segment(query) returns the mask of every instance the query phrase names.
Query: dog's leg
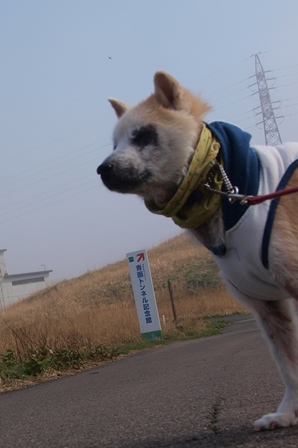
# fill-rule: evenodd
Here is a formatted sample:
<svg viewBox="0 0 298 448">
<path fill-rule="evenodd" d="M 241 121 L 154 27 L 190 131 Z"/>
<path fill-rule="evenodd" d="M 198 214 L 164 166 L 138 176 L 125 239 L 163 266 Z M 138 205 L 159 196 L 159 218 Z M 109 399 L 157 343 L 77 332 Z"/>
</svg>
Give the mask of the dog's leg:
<svg viewBox="0 0 298 448">
<path fill-rule="evenodd" d="M 276 302 L 259 302 L 253 301 L 255 311 L 260 325 L 269 343 L 272 355 L 275 360 L 285 385 L 285 395 L 276 413 L 266 415 L 254 423 L 257 430 L 296 425 L 298 421 L 298 326 L 294 304 L 298 299 L 298 281 L 297 277 L 298 267 L 298 253 L 296 249 L 298 244 L 298 222 L 293 216 L 298 206 L 298 194 L 293 194 L 280 199 L 277 209 L 271 236 L 269 251 L 269 267 L 277 285 L 287 291 L 292 299 Z M 298 184 L 298 170 L 296 169 L 288 185 L 290 187 Z"/>
<path fill-rule="evenodd" d="M 261 329 L 269 344 L 271 353 L 276 363 L 282 378 L 285 385 L 285 395 L 276 412 L 265 415 L 254 422 L 255 430 L 272 429 L 279 427 L 286 427 L 296 425 L 298 421 L 298 334 L 296 318 L 292 299 L 280 301 L 264 301 L 250 300 L 247 303 L 254 311 Z"/>
</svg>

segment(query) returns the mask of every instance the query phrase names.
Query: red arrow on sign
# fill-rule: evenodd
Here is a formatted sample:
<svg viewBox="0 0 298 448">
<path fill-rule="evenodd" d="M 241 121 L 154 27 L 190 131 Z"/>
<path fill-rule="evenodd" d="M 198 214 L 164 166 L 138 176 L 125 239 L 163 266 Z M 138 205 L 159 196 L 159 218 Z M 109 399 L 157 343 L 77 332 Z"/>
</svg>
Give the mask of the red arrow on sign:
<svg viewBox="0 0 298 448">
<path fill-rule="evenodd" d="M 144 253 L 140 253 L 138 254 L 137 255 L 137 262 L 139 263 L 140 261 L 144 261 L 145 259 L 145 255 Z"/>
</svg>

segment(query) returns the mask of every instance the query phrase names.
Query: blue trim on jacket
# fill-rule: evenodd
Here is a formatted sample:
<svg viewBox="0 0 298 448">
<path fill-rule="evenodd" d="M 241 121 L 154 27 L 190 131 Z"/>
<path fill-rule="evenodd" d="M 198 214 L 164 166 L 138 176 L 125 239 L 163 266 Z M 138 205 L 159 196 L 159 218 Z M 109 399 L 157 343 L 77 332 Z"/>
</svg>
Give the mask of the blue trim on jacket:
<svg viewBox="0 0 298 448">
<path fill-rule="evenodd" d="M 264 231 L 262 245 L 262 262 L 265 268 L 269 269 L 269 258 L 268 251 L 271 234 L 272 229 L 276 211 L 279 203 L 280 198 L 274 198 L 271 202 Z M 298 160 L 295 160 L 287 169 L 285 173 L 280 181 L 276 190 L 277 191 L 284 189 L 287 185 L 293 173 L 298 166 Z"/>
</svg>

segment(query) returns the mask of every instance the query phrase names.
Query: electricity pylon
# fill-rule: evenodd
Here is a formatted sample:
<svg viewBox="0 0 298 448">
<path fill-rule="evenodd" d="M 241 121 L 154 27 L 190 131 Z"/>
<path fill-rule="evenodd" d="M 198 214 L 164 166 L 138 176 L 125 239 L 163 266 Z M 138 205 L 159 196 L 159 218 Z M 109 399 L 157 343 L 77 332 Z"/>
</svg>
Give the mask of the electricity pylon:
<svg viewBox="0 0 298 448">
<path fill-rule="evenodd" d="M 257 54 L 255 56 L 255 74 L 257 81 L 259 98 L 260 100 L 263 120 L 256 124 L 263 124 L 265 136 L 266 145 L 275 146 L 282 143 L 276 120 L 274 113 L 274 110 L 270 96 L 265 73 L 260 60 Z"/>
</svg>

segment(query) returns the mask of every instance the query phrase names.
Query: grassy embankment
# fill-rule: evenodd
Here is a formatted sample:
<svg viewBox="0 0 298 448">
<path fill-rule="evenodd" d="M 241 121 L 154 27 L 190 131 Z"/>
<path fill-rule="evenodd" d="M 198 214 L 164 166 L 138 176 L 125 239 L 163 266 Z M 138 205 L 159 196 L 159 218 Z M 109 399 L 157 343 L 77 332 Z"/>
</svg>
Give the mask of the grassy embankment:
<svg viewBox="0 0 298 448">
<path fill-rule="evenodd" d="M 97 365 L 101 361 L 113 359 L 132 350 L 161 343 L 160 341 L 146 342 L 141 339 L 129 275 L 127 261 L 123 260 L 98 270 L 89 272 L 77 278 L 61 282 L 1 312 L 0 319 L 0 389 L 21 383 L 33 377 L 44 378 L 52 377 L 93 365 Z M 218 269 L 208 253 L 188 240 L 187 236 L 183 234 L 157 246 L 148 252 L 158 307 L 163 329 L 164 343 L 175 340 L 206 336 L 217 333 L 221 322 L 209 322 L 205 317 L 222 316 L 245 311 L 243 307 L 231 299 L 218 277 Z M 177 322 L 174 322 L 167 285 L 168 280 L 171 281 L 177 312 Z"/>
</svg>

